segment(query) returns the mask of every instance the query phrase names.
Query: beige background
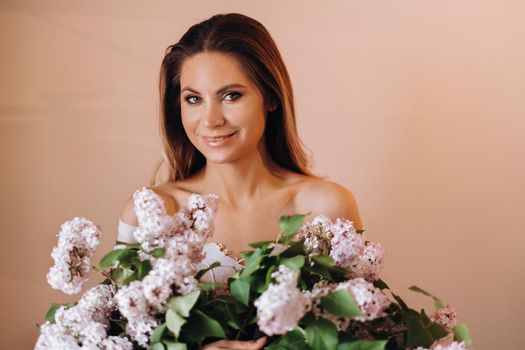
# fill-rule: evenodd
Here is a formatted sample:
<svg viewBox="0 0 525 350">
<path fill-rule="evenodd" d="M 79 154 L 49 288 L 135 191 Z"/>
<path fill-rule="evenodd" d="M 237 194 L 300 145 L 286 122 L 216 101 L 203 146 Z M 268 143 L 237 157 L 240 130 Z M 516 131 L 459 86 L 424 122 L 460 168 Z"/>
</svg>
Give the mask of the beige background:
<svg viewBox="0 0 525 350">
<path fill-rule="evenodd" d="M 100 224 L 105 231 L 96 261 L 108 250 L 116 237 L 117 219 L 122 203 L 136 188 L 147 184 L 150 172 L 160 153 L 157 119 L 158 102 L 157 89 L 158 70 L 165 47 L 177 41 L 189 26 L 220 12 L 239 12 L 255 17 L 268 28 L 281 50 L 294 84 L 300 134 L 315 156 L 315 169 L 352 190 L 357 199 L 368 238 L 382 242 L 388 251 L 383 278 L 415 307 L 432 307 L 431 301 L 406 290 L 413 283 L 427 289 L 457 308 L 461 320 L 468 324 L 478 349 L 516 349 L 525 323 L 525 180 L 525 30 L 523 1 L 413 1 L 161 1 L 151 2 L 133 1 L 0 1 L 0 99 L 1 228 L 0 263 L 2 349 L 32 349 L 37 335 L 36 322 L 41 323 L 50 303 L 79 299 L 51 290 L 45 279 L 60 224 L 75 216 L 84 216 Z M 94 273 L 89 286 L 100 280 Z"/>
</svg>

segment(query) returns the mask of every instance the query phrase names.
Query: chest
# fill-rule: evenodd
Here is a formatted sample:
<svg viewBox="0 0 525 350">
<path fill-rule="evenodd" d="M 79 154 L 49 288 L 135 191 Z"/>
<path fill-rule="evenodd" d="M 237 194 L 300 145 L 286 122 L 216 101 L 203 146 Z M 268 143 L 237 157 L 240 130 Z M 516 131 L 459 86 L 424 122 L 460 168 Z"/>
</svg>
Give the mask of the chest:
<svg viewBox="0 0 525 350">
<path fill-rule="evenodd" d="M 229 254 L 236 257 L 240 257 L 240 251 L 252 249 L 249 244 L 254 242 L 276 240 L 279 234 L 280 230 L 278 222 L 281 216 L 295 214 L 286 197 L 282 198 L 276 198 L 271 201 L 258 203 L 252 207 L 240 209 L 232 209 L 225 206 L 219 206 L 214 221 L 214 233 L 210 241 L 222 244 L 227 248 Z"/>
</svg>

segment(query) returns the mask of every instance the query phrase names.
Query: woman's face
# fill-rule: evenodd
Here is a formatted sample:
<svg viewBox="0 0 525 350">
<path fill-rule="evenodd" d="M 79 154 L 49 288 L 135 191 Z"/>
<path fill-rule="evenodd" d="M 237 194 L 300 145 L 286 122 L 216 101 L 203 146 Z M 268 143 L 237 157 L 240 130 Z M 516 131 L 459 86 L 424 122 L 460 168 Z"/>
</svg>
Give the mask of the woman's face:
<svg viewBox="0 0 525 350">
<path fill-rule="evenodd" d="M 180 78 L 181 94 L 181 114 L 183 127 L 191 142 L 205 157 L 209 161 L 221 163 L 234 161 L 258 150 L 264 133 L 266 112 L 262 95 L 258 89 L 241 69 L 236 58 L 230 55 L 215 52 L 197 54 L 185 60 L 182 65 Z"/>
</svg>

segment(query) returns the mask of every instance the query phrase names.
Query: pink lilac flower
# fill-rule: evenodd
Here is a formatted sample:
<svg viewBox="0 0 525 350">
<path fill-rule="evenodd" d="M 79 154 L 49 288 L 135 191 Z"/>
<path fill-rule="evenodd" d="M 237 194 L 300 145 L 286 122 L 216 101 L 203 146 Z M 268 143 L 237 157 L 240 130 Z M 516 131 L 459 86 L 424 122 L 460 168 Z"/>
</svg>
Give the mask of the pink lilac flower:
<svg viewBox="0 0 525 350">
<path fill-rule="evenodd" d="M 373 284 L 361 278 L 355 278 L 344 282 L 337 283 L 330 283 L 329 281 L 323 280 L 314 285 L 309 295 L 313 305 L 313 311 L 316 316 L 321 316 L 334 322 L 339 330 L 343 331 L 347 328 L 351 319 L 359 321 L 367 321 L 376 319 L 385 315 L 384 311 L 391 303 L 387 296 L 378 288 L 374 287 Z M 329 313 L 321 308 L 321 298 L 337 290 L 346 290 L 353 296 L 360 309 L 362 315 L 354 317 L 338 317 Z"/>
<path fill-rule="evenodd" d="M 310 222 L 303 223 L 303 225 L 294 237 L 294 240 L 298 241 L 304 238 L 304 245 L 310 255 L 318 255 L 322 254 L 326 251 L 327 252 L 330 246 L 330 240 L 332 239 L 333 235 L 331 228 L 333 225 L 329 218 L 323 215 L 318 215 Z"/>
<path fill-rule="evenodd" d="M 259 298 L 255 300 L 254 304 L 257 309 L 258 323 L 260 329 L 266 334 L 270 336 L 283 334 L 297 326 L 298 321 L 310 310 L 311 306 L 310 299 L 301 292 L 297 287 L 297 283 L 298 273 L 284 265 L 280 265 L 278 271 L 272 272 L 272 278 L 275 278 L 277 283 L 271 283 L 266 291 L 263 292 Z"/>
<path fill-rule="evenodd" d="M 311 299 L 312 303 L 312 311 L 316 317 L 322 317 L 334 323 L 339 331 L 345 331 L 348 327 L 350 323 L 351 319 L 350 317 L 342 317 L 334 315 L 323 310 L 321 306 L 321 299 L 325 296 L 334 292 L 337 285 L 336 283 L 332 283 L 327 280 L 321 280 L 314 285 L 311 291 L 305 292 L 305 295 Z"/>
<path fill-rule="evenodd" d="M 363 252 L 365 247 L 365 241 L 361 235 L 357 233 L 353 225 L 353 222 L 342 218 L 337 218 L 335 223 L 332 226 L 333 236 L 331 240 L 331 246 L 330 255 L 337 265 L 346 268 L 351 269 L 356 264 Z"/>
<path fill-rule="evenodd" d="M 355 317 L 356 320 L 363 321 L 372 320 L 384 316 L 384 311 L 391 303 L 387 296 L 378 288 L 374 287 L 373 284 L 362 278 L 355 278 L 345 282 L 339 283 L 336 290 L 345 289 L 352 293 L 362 313 L 362 316 Z"/>
<path fill-rule="evenodd" d="M 142 281 L 132 281 L 129 285 L 125 286 L 119 290 L 115 296 L 120 313 L 127 319 L 126 331 L 129 336 L 143 346 L 146 346 L 150 335 L 158 324 L 158 322 L 150 313 L 148 301 L 144 293 Z"/>
<path fill-rule="evenodd" d="M 384 257 L 385 251 L 381 244 L 376 242 L 367 242 L 363 250 L 361 255 L 356 259 L 354 263 L 348 266 L 349 270 L 349 277 L 354 278 L 358 277 L 362 277 L 369 281 L 373 281 L 379 279 L 379 274 L 383 266 L 384 261 Z"/>
<path fill-rule="evenodd" d="M 446 336 L 435 341 L 429 348 L 419 347 L 412 349 L 415 350 L 466 350 L 470 348 L 462 341 L 460 342 L 454 341 L 454 334 L 451 332 Z"/>
<path fill-rule="evenodd" d="M 47 275 L 47 281 L 54 289 L 58 289 L 68 294 L 76 294 L 80 291 L 84 283 L 88 278 L 92 256 L 99 244 L 99 239 L 101 234 L 100 227 L 96 225 L 88 219 L 81 217 L 76 217 L 61 225 L 61 229 L 58 235 L 59 238 L 57 246 L 53 248 L 51 255 L 54 261 L 54 266 L 51 267 Z"/>
<path fill-rule="evenodd" d="M 166 248 L 165 258 L 174 259 L 186 254 L 193 263 L 203 260 L 202 249 L 207 239 L 211 237 L 214 230 L 213 220 L 219 198 L 216 194 L 199 195 L 194 193 L 189 197 L 187 206 L 182 208 L 175 215 L 167 215 L 164 203 L 161 197 L 151 190 L 144 187 L 134 192 L 134 209 L 138 219 L 139 225 L 134 233 L 136 239 L 146 253 L 158 248 Z"/>
<path fill-rule="evenodd" d="M 115 308 L 116 304 L 113 300 L 113 295 L 115 291 L 114 286 L 101 284 L 88 290 L 79 301 L 76 305 L 68 308 L 62 306 L 55 312 L 55 323 L 47 322 L 40 327 L 40 335 L 35 346 L 35 350 L 52 349 L 117 349 L 111 344 L 120 344 L 120 349 L 132 349 L 132 343 L 125 338 L 111 337 L 110 341 L 107 335 L 108 318 L 110 314 Z"/>
<path fill-rule="evenodd" d="M 450 329 L 457 325 L 457 321 L 458 315 L 455 309 L 448 305 L 442 308 L 438 308 L 435 313 L 430 316 L 431 320 L 440 324 Z"/>
</svg>

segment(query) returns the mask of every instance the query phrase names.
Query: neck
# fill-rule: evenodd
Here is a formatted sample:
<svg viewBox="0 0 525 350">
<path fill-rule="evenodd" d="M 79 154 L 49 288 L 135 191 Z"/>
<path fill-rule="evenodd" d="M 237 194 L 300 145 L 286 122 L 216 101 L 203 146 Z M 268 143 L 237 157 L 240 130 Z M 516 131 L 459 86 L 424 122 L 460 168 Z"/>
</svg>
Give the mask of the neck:
<svg viewBox="0 0 525 350">
<path fill-rule="evenodd" d="M 279 187 L 279 178 L 270 171 L 271 161 L 265 151 L 264 143 L 262 143 L 258 151 L 232 162 L 224 163 L 218 163 L 208 162 L 204 168 L 202 173 L 203 181 L 206 185 L 206 192 L 216 194 L 220 197 L 220 201 L 233 208 L 240 208 L 246 203 L 253 203 L 278 187 Z"/>
</svg>

